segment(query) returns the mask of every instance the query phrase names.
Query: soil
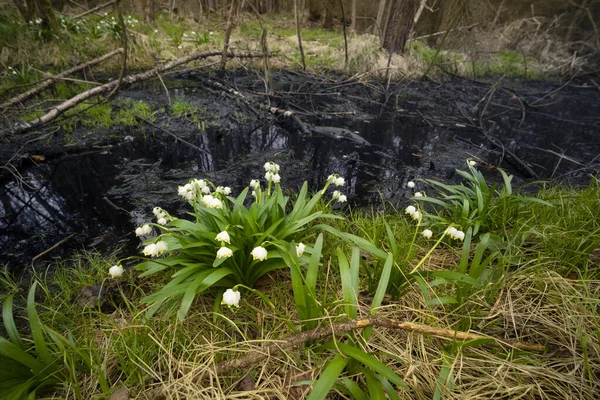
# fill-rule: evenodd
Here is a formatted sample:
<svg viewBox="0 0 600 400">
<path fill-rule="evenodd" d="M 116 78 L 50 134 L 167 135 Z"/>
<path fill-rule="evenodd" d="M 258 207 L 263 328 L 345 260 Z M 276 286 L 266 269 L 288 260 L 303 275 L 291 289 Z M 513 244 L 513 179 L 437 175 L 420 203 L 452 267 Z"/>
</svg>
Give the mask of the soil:
<svg viewBox="0 0 600 400">
<path fill-rule="evenodd" d="M 479 82 L 453 76 L 444 81 L 425 80 L 387 84 L 375 81 L 365 82 L 342 76 L 321 77 L 295 72 L 271 72 L 272 96 L 264 96 L 264 81 L 257 71 L 237 71 L 220 78 L 209 72 L 184 72 L 166 81 L 169 98 L 160 82 L 145 83 L 121 90 L 115 104 L 123 99 L 146 100 L 155 111 L 155 123 L 113 129 L 90 129 L 80 125 L 66 142 L 64 132 L 55 126 L 26 136 L 1 138 L 0 145 L 0 250 L 3 262 L 15 271 L 30 265 L 34 256 L 38 263 L 86 249 L 122 248 L 123 254 L 134 254 L 140 241 L 132 234 L 136 226 L 150 220 L 152 208 L 159 205 L 174 215 L 183 216 L 188 207 L 177 195 L 177 187 L 192 178 L 206 178 L 218 185 L 231 186 L 235 195 L 254 178 L 262 178 L 264 161 L 272 160 L 281 165 L 282 186 L 293 192 L 306 180 L 313 189 L 321 187 L 329 174 L 338 173 L 345 178 L 349 206 L 380 206 L 384 200 L 399 206 L 405 205 L 414 192 L 405 186 L 409 180 L 436 179 L 447 182 L 460 182 L 456 169 L 465 169 L 465 159 L 473 159 L 491 181 L 501 181 L 496 166 L 514 175 L 516 187 L 539 179 L 585 186 L 600 167 L 600 91 L 592 76 L 561 83 L 497 79 Z M 188 116 L 176 117 L 169 106 L 169 99 L 182 98 L 201 109 L 204 130 Z M 294 112 L 290 117 L 277 110 Z M 422 182 L 416 187 L 427 190 Z"/>
</svg>

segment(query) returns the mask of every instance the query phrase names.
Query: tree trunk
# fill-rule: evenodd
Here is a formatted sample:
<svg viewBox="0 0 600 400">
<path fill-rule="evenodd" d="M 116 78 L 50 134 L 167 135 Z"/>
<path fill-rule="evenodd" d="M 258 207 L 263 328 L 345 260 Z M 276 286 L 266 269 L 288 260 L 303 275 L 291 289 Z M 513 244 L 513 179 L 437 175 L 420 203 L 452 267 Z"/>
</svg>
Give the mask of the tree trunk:
<svg viewBox="0 0 600 400">
<path fill-rule="evenodd" d="M 58 23 L 53 9 L 50 0 L 36 0 L 37 9 L 39 17 L 42 19 L 42 27 L 49 30 L 53 32 L 58 32 Z"/>
<path fill-rule="evenodd" d="M 333 30 L 334 25 L 335 7 L 335 0 L 326 0 L 325 5 L 326 5 L 324 22 L 323 23 L 323 28 L 327 30 Z"/>
<path fill-rule="evenodd" d="M 414 19 L 420 4 L 420 0 L 391 0 L 390 9 L 387 18 L 387 23 L 381 38 L 381 44 L 384 49 L 394 53 L 403 54 L 405 46 L 410 36 L 414 23 Z"/>
<path fill-rule="evenodd" d="M 154 24 L 155 20 L 155 0 L 144 0 L 144 7 L 143 14 L 144 22 L 148 24 Z"/>
<path fill-rule="evenodd" d="M 308 20 L 311 22 L 316 22 L 320 20 L 321 18 L 321 0 L 308 0 L 309 15 Z"/>
<path fill-rule="evenodd" d="M 35 13 L 35 3 L 31 0 L 24 1 L 22 0 L 13 0 L 13 4 L 15 5 L 25 21 L 25 23 L 32 21 Z"/>
<path fill-rule="evenodd" d="M 356 32 L 356 19 L 357 15 L 356 14 L 357 0 L 351 0 L 351 30 L 352 32 Z"/>
</svg>

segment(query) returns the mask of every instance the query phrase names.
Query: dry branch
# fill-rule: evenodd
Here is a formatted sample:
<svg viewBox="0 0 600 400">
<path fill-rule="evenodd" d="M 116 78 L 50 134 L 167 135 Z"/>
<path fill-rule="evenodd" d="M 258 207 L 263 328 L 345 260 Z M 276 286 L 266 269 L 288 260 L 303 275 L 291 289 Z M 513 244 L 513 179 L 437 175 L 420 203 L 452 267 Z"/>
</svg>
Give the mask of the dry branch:
<svg viewBox="0 0 600 400">
<path fill-rule="evenodd" d="M 541 353 L 546 351 L 546 346 L 538 344 L 496 338 L 474 333 L 458 331 L 418 324 L 406 321 L 402 322 L 380 317 L 370 317 L 328 326 L 323 326 L 287 337 L 278 342 L 251 352 L 244 356 L 224 361 L 216 365 L 216 372 L 220 374 L 238 368 L 244 368 L 264 360 L 287 349 L 301 344 L 310 340 L 317 340 L 332 336 L 338 336 L 356 329 L 361 329 L 371 326 L 403 330 L 463 341 L 479 339 L 492 339 L 496 345 L 505 345 L 522 350 Z"/>
<path fill-rule="evenodd" d="M 46 114 L 28 123 L 18 125 L 9 132 L 9 134 L 17 134 L 25 132 L 38 127 L 53 120 L 68 110 L 89 99 L 110 91 L 118 86 L 118 80 L 112 80 L 110 82 L 83 92 L 60 104 L 53 108 Z M 204 52 L 200 53 L 194 53 L 184 57 L 176 59 L 145 72 L 127 76 L 122 80 L 124 84 L 130 84 L 152 78 L 157 74 L 198 59 L 221 55 L 221 52 Z M 262 54 L 254 54 L 248 53 L 235 55 L 233 52 L 229 52 L 228 57 L 262 57 Z"/>
<path fill-rule="evenodd" d="M 91 13 L 95 13 L 95 12 L 105 8 L 113 4 L 114 2 L 115 1 L 111 1 L 93 8 L 86 11 L 73 17 L 75 19 L 77 19 L 87 15 Z"/>
<path fill-rule="evenodd" d="M 67 76 L 91 66 L 98 64 L 114 56 L 123 52 L 122 47 L 86 63 L 81 64 L 52 77 L 50 77 L 43 81 L 40 85 L 25 92 L 15 97 L 0 105 L 0 110 L 2 110 L 11 107 L 28 99 L 51 86 L 58 80 L 60 80 Z"/>
</svg>

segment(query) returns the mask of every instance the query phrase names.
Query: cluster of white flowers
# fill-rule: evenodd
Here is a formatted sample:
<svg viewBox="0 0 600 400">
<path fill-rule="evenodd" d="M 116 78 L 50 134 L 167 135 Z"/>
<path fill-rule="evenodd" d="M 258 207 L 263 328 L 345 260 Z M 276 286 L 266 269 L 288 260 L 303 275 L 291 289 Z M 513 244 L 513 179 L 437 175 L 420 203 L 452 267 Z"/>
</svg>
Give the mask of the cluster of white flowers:
<svg viewBox="0 0 600 400">
<path fill-rule="evenodd" d="M 270 182 L 276 183 L 276 184 L 280 183 L 281 178 L 279 174 L 280 169 L 279 165 L 273 162 L 268 162 L 264 164 L 265 174 L 265 179 Z"/>
<path fill-rule="evenodd" d="M 335 191 L 334 191 L 332 195 L 332 199 L 337 201 L 338 202 L 343 203 L 347 201 L 347 196 L 345 195 L 341 192 L 337 190 Z M 339 179 L 344 179 L 342 178 L 341 178 Z"/>
<path fill-rule="evenodd" d="M 167 243 L 163 241 L 160 241 L 154 244 L 151 244 L 145 247 L 142 252 L 144 255 L 149 256 L 155 257 L 160 255 L 168 249 L 168 247 Z"/>
<path fill-rule="evenodd" d="M 218 186 L 215 191 L 217 193 L 221 193 L 225 195 L 226 196 L 230 195 L 232 191 L 230 187 L 228 187 Z"/>
<path fill-rule="evenodd" d="M 190 201 L 194 198 L 195 194 L 195 188 L 193 184 L 189 183 L 188 183 L 183 186 L 179 186 L 178 189 L 178 195 L 189 201 Z"/>
<path fill-rule="evenodd" d="M 163 210 L 162 208 L 158 207 L 154 207 L 153 212 L 153 213 L 157 219 L 157 223 L 160 225 L 165 225 L 167 224 L 169 219 L 170 219 L 168 213 Z"/>
<path fill-rule="evenodd" d="M 144 236 L 149 235 L 152 231 L 152 227 L 149 226 L 151 225 L 145 224 L 136 229 L 135 232 L 136 236 Z"/>
<path fill-rule="evenodd" d="M 465 233 L 461 230 L 457 230 L 457 229 L 453 227 L 449 227 L 446 231 L 445 233 L 447 233 L 451 238 L 455 240 L 459 240 L 463 241 L 465 237 Z"/>
<path fill-rule="evenodd" d="M 30 20 L 28 23 L 31 25 L 35 24 L 38 25 L 42 23 L 42 19 L 38 18 L 34 19 L 36 20 Z"/>
<path fill-rule="evenodd" d="M 332 174 L 328 176 L 327 181 L 335 185 L 336 186 L 343 186 L 345 185 L 345 181 L 343 177 L 341 177 L 337 174 Z"/>
<path fill-rule="evenodd" d="M 7 72 L 13 74 L 13 75 L 17 75 L 17 74 L 16 70 L 12 67 L 9 66 Z"/>
<path fill-rule="evenodd" d="M 217 198 L 216 198 L 211 195 L 204 195 L 202 199 L 203 202 L 206 207 L 211 208 L 222 209 L 223 205 L 221 201 Z"/>
<path fill-rule="evenodd" d="M 405 212 L 405 214 L 409 214 L 414 220 L 418 220 L 420 219 L 422 215 L 413 205 L 406 207 Z"/>
<path fill-rule="evenodd" d="M 222 304 L 223 305 L 239 307 L 239 303 L 241 298 L 241 295 L 239 291 L 235 291 L 232 289 L 228 289 L 223 293 L 221 305 Z"/>
<path fill-rule="evenodd" d="M 113 265 L 108 271 L 112 278 L 115 278 L 123 274 L 124 270 L 122 266 L 118 265 Z"/>
</svg>

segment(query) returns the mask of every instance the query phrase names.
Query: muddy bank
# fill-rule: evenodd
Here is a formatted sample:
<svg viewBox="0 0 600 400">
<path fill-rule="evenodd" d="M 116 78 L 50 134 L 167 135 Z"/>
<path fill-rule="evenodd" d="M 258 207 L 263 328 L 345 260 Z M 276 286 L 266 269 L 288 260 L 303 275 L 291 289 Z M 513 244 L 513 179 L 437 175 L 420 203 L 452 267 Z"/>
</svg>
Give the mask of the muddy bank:
<svg viewBox="0 0 600 400">
<path fill-rule="evenodd" d="M 518 185 L 538 179 L 586 185 L 600 164 L 600 92 L 592 82 L 582 79 L 564 84 L 499 80 L 480 83 L 456 77 L 443 82 L 421 81 L 392 84 L 387 89 L 384 82 L 361 82 L 343 77 L 319 77 L 290 72 L 272 72 L 272 95 L 266 98 L 260 72 L 233 72 L 221 80 L 205 72 L 186 72 L 166 81 L 169 95 L 158 81 L 121 90 L 114 112 L 128 105 L 121 100 L 145 101 L 152 109 L 151 124 L 139 120 L 134 125 L 105 128 L 88 128 L 80 121 L 68 135 L 63 129 L 49 126 L 45 132 L 18 138 L 3 138 L 0 154 L 0 164 L 5 166 L 0 175 L 0 253 L 13 269 L 29 264 L 33 257 L 61 243 L 37 259 L 43 261 L 81 249 L 123 247 L 132 252 L 137 244 L 132 230 L 151 216 L 151 208 L 158 205 L 182 217 L 186 205 L 176 196 L 176 189 L 190 178 L 204 177 L 239 191 L 254 178 L 262 177 L 264 160 L 273 160 L 282 165 L 282 185 L 294 191 L 306 179 L 312 189 L 321 186 L 328 175 L 335 172 L 347 178 L 345 191 L 352 206 L 380 205 L 383 198 L 402 206 L 413 193 L 406 187 L 406 181 L 430 177 L 448 182 L 459 181 L 454 168 L 463 168 L 466 158 L 474 158 L 491 180 L 498 178 L 493 167 L 501 166 L 513 174 Z M 196 113 L 174 113 L 175 100 L 191 105 Z M 292 116 L 274 110 L 292 110 Z"/>
</svg>

